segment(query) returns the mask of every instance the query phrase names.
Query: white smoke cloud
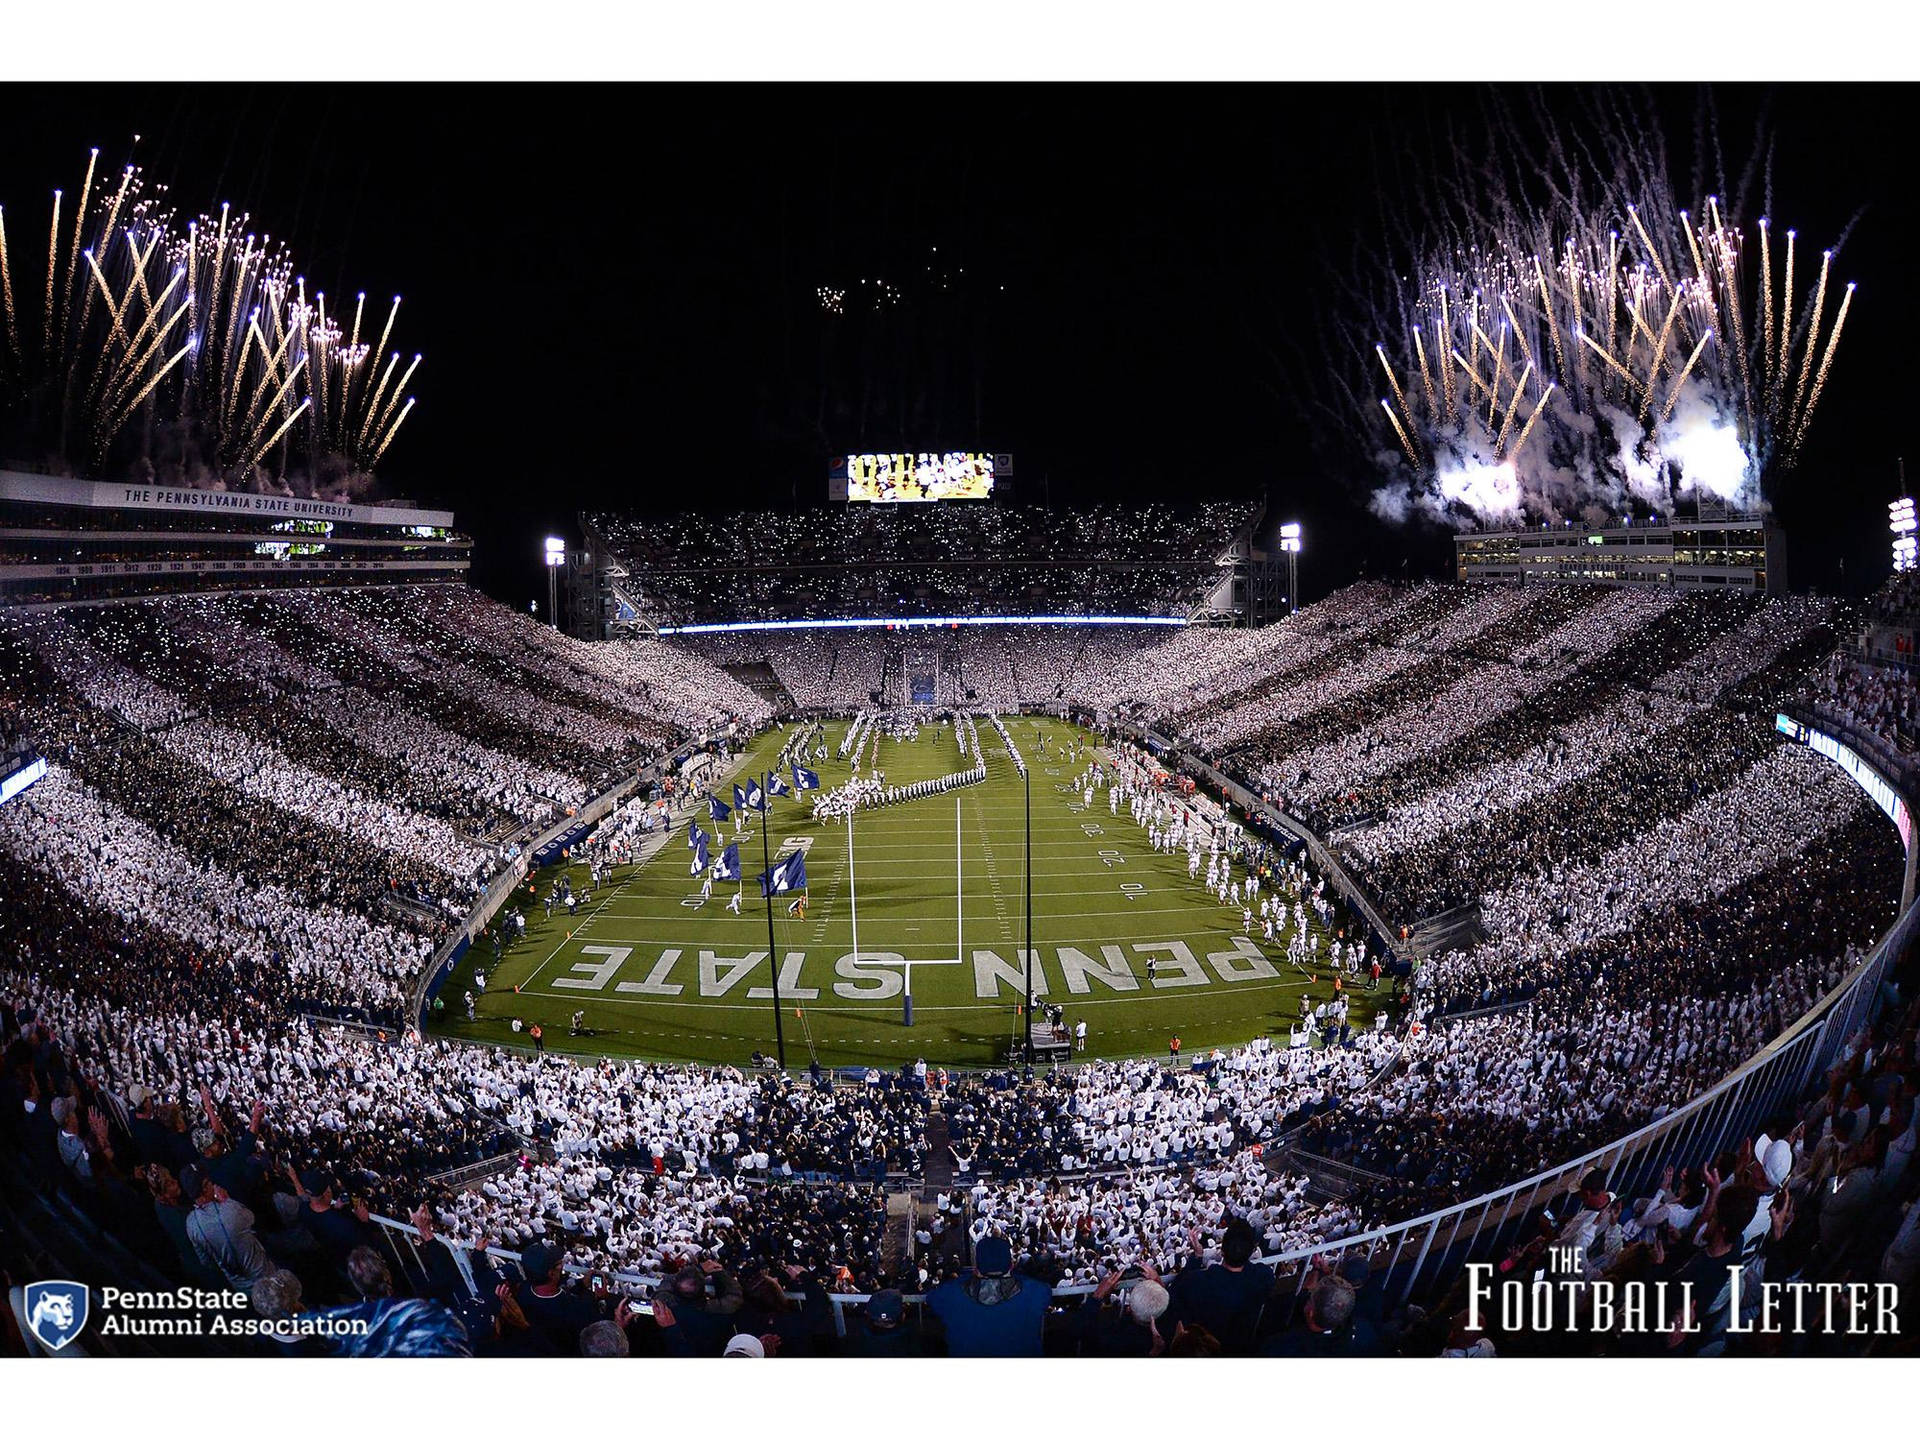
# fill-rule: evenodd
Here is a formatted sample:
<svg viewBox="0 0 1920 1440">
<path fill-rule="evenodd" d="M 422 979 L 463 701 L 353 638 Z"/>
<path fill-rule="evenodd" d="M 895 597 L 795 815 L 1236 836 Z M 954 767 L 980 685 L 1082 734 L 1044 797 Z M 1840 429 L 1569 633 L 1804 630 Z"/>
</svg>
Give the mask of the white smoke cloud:
<svg viewBox="0 0 1920 1440">
<path fill-rule="evenodd" d="M 1522 513 L 1522 489 L 1513 464 L 1464 464 L 1438 471 L 1436 477 L 1441 497 L 1448 503 L 1463 506 L 1486 519 L 1518 519 Z"/>
<path fill-rule="evenodd" d="M 1718 396 L 1699 384 L 1689 385 L 1665 423 L 1648 420 L 1616 403 L 1603 403 L 1590 412 L 1577 412 L 1562 393 L 1551 398 L 1519 460 L 1500 460 L 1480 416 L 1463 417 L 1457 428 L 1420 437 L 1434 458 L 1417 478 L 1378 488 L 1369 503 L 1374 513 L 1395 525 L 1419 517 L 1447 525 L 1508 524 L 1528 519 L 1556 524 L 1572 518 L 1600 526 L 1640 509 L 1669 515 L 1677 498 L 1709 495 L 1744 510 L 1764 510 L 1754 461 Z M 1383 469 L 1406 471 L 1396 455 L 1386 452 L 1376 457 Z"/>
<path fill-rule="evenodd" d="M 1674 479 L 1680 491 L 1707 492 L 1728 503 L 1752 507 L 1760 503 L 1751 456 L 1741 443 L 1736 429 L 1703 394 L 1689 387 L 1667 422 L 1659 427 L 1658 442 L 1662 453 L 1676 471 Z"/>
<path fill-rule="evenodd" d="M 1413 516 L 1415 508 L 1410 494 L 1404 486 L 1383 486 L 1375 490 L 1369 500 L 1369 509 L 1377 516 L 1392 525 L 1405 525 Z"/>
</svg>

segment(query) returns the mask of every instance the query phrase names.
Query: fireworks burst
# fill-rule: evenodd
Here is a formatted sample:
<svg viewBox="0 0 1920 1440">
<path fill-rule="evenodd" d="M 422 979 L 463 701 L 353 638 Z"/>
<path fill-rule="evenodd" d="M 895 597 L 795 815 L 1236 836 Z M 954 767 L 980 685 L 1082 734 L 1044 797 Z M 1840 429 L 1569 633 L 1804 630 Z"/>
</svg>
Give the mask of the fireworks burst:
<svg viewBox="0 0 1920 1440">
<path fill-rule="evenodd" d="M 1816 278 L 1796 294 L 1795 265 L 1807 270 L 1793 230 L 1781 245 L 1765 216 L 1743 226 L 1736 194 L 1709 193 L 1696 208 L 1677 202 L 1657 138 L 1658 124 L 1617 114 L 1574 138 L 1537 116 L 1538 141 L 1523 145 L 1513 124 L 1497 125 L 1490 159 L 1460 166 L 1405 228 L 1393 273 L 1406 277 L 1347 327 L 1346 344 L 1374 377 L 1373 392 L 1345 387 L 1383 462 L 1399 474 L 1374 494 L 1374 509 L 1395 520 L 1417 512 L 1444 519 L 1545 519 L 1641 507 L 1665 511 L 1677 495 L 1706 493 L 1745 508 L 1763 505 L 1762 480 L 1794 465 L 1826 387 L 1855 288 L 1849 283 L 1833 305 L 1832 250 L 1822 252 Z"/>
<path fill-rule="evenodd" d="M 5 211 L 0 209 L 0 413 L 12 444 L 83 473 L 98 474 L 150 459 L 157 447 L 185 451 L 208 480 L 236 487 L 286 482 L 290 467 L 366 473 L 384 453 L 414 405 L 404 392 L 421 358 L 417 355 L 393 384 L 402 356 L 385 351 L 401 301 L 394 296 L 375 344 L 362 339 L 367 297 L 356 296 L 349 326 L 321 292 L 310 296 L 285 246 L 249 229 L 249 217 L 229 209 L 183 221 L 135 164 L 101 175 L 95 149 L 76 199 L 54 193 L 44 279 L 15 273 Z"/>
</svg>

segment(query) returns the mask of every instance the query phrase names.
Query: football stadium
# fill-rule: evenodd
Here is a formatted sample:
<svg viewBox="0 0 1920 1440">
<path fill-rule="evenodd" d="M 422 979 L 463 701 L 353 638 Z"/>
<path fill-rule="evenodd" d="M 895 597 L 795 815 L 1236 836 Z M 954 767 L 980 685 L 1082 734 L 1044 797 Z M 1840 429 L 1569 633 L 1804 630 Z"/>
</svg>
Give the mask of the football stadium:
<svg viewBox="0 0 1920 1440">
<path fill-rule="evenodd" d="M 309 283 L 294 252 L 218 203 L 191 219 L 143 164 L 92 156 L 55 206 L 43 268 L 32 195 L 7 194 L 0 390 L 0 857 L 0 1242 L 11 1354 L 125 1356 L 1768 1356 L 1912 1353 L 1901 1311 L 1920 1261 L 1913 826 L 1920 600 L 1910 493 L 1866 505 L 1874 569 L 1788 570 L 1830 542 L 1779 507 L 1847 376 L 1850 273 L 1726 191 L 1707 209 L 1652 161 L 1566 181 L 1579 195 L 1533 228 L 1444 184 L 1404 292 L 1341 312 L 1354 354 L 1336 387 L 1359 480 L 1334 503 L 1308 485 L 1220 472 L 1073 488 L 1069 436 L 927 421 L 881 394 L 921 346 L 933 373 L 978 336 L 943 278 L 803 295 L 821 343 L 822 440 L 765 486 L 575 477 L 547 496 L 447 478 L 430 429 L 434 309 Z M 1603 123 L 1542 112 L 1595 149 L 1632 143 Z"/>
</svg>

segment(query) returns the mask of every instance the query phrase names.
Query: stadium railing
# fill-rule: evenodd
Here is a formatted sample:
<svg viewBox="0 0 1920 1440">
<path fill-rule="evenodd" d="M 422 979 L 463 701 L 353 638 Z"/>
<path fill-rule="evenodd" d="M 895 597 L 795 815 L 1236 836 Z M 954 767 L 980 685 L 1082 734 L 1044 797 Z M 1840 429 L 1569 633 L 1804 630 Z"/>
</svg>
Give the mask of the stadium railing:
<svg viewBox="0 0 1920 1440">
<path fill-rule="evenodd" d="M 1701 1165 L 1751 1137 L 1820 1079 L 1877 1011 L 1889 967 L 1911 945 L 1920 921 L 1920 909 L 1909 909 L 1886 935 L 1824 998 L 1744 1065 L 1684 1105 L 1624 1137 L 1513 1184 L 1415 1219 L 1370 1230 L 1336 1242 L 1283 1253 L 1267 1261 L 1281 1267 L 1297 1266 L 1302 1285 L 1312 1258 L 1363 1249 L 1403 1300 L 1412 1295 L 1424 1279 L 1436 1283 L 1473 1258 L 1497 1256 L 1503 1246 L 1526 1234 L 1528 1223 L 1541 1207 L 1573 1193 L 1588 1170 L 1601 1169 L 1610 1191 L 1648 1194 L 1667 1166 Z"/>
<path fill-rule="evenodd" d="M 1779 706 L 1777 713 L 1845 744 L 1877 771 L 1879 780 L 1897 792 L 1909 819 L 1915 814 L 1916 772 L 1914 761 L 1881 735 L 1861 728 L 1850 720 L 1795 699 Z M 1920 876 L 1920 842 L 1907 845 L 1901 901 L 1902 910 L 1913 904 L 1916 894 L 1916 881 Z M 1875 802 L 1887 808 L 1883 797 L 1875 795 Z M 1857 773 L 1854 780 L 1867 788 Z"/>
<path fill-rule="evenodd" d="M 1283 1140 L 1267 1148 L 1264 1158 L 1270 1169 L 1287 1170 L 1304 1176 L 1324 1190 L 1343 1199 L 1368 1185 L 1377 1183 L 1386 1178 L 1377 1172 L 1326 1157 L 1300 1148 Z"/>
<path fill-rule="evenodd" d="M 1916 757 L 1903 751 L 1886 736 L 1861 728 L 1836 709 L 1830 708 L 1819 701 L 1790 700 L 1777 708 L 1796 721 L 1836 736 L 1879 767 L 1886 776 L 1904 789 L 1912 789 L 1916 773 Z"/>
<path fill-rule="evenodd" d="M 509 1151 L 483 1160 L 469 1163 L 426 1177 L 429 1184 L 454 1189 L 464 1188 L 516 1167 L 520 1162 L 523 1151 Z"/>
</svg>

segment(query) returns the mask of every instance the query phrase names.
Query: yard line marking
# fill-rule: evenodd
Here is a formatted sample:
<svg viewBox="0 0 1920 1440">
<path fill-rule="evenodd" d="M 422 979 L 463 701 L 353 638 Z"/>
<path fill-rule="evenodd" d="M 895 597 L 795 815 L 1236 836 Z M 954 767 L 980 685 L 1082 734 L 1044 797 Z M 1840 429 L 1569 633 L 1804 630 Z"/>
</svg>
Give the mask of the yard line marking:
<svg viewBox="0 0 1920 1440">
<path fill-rule="evenodd" d="M 1127 918 L 1149 914 L 1192 914 L 1195 919 L 1196 930 L 1189 933 L 1202 933 L 1216 928 L 1241 934 L 1239 924 L 1208 917 L 1208 911 L 1232 910 L 1237 921 L 1236 907 L 1208 903 L 1204 905 L 1184 904 L 1162 906 L 1128 905 L 1123 912 Z M 1116 908 L 1081 912 L 1046 911 L 1042 916 L 1039 903 L 1046 896 L 1036 890 L 1036 924 L 1043 918 L 1049 923 L 1081 919 L 1121 918 L 1121 912 L 1116 902 Z M 616 912 L 610 918 L 645 921 L 650 920 L 665 921 L 673 918 L 671 911 L 682 907 L 664 904 L 659 911 Z M 970 897 L 966 918 L 988 920 L 996 918 L 982 897 Z M 876 913 L 876 923 L 885 924 L 900 917 L 889 917 L 883 909 Z M 913 913 L 922 914 L 917 908 Z M 918 904 L 918 896 L 912 902 Z"/>
</svg>

